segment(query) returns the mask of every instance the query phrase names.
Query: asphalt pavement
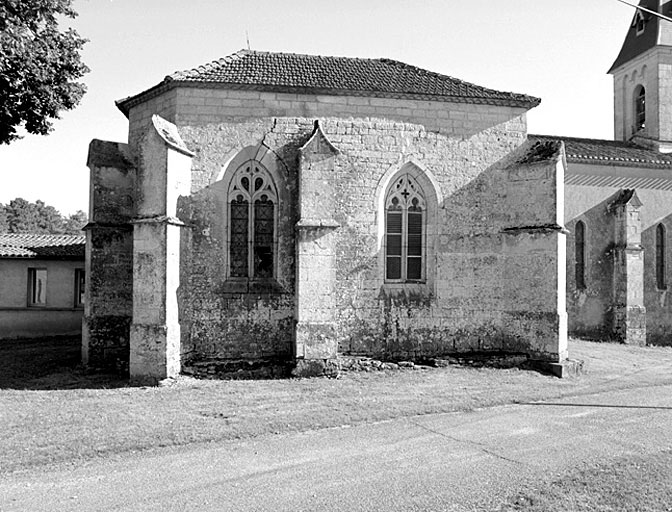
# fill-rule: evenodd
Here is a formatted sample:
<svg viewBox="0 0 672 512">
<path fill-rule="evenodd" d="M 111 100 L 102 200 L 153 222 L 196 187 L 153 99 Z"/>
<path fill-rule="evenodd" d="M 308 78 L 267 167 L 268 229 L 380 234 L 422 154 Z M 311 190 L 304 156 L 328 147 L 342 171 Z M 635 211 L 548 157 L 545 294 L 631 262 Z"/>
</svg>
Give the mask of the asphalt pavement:
<svg viewBox="0 0 672 512">
<path fill-rule="evenodd" d="M 352 427 L 331 429 L 123 455 L 74 466 L 66 465 L 7 475 L 0 482 L 0 511 L 236 511 L 458 511 L 491 510 L 522 489 L 553 479 L 581 466 L 625 455 L 653 453 L 672 448 L 672 384 L 634 389 L 602 392 L 550 402 L 512 405 L 461 413 L 426 415 Z"/>
</svg>

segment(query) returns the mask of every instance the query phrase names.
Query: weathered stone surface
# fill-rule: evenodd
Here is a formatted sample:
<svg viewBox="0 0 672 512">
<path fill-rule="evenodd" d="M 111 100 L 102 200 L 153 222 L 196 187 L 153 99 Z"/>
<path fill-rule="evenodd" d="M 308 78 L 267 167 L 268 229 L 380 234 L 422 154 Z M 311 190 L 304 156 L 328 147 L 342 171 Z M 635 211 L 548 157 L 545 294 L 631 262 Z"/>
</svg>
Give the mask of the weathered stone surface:
<svg viewBox="0 0 672 512">
<path fill-rule="evenodd" d="M 293 375 L 332 375 L 338 370 L 337 355 L 364 355 L 387 361 L 418 361 L 422 357 L 479 351 L 513 351 L 556 362 L 566 357 L 564 298 L 564 250 L 561 203 L 564 158 L 561 145 L 542 153 L 525 144 L 526 121 L 523 108 L 399 99 L 374 100 L 341 96 L 332 102 L 313 95 L 264 94 L 254 91 L 179 87 L 129 109 L 129 144 L 136 170 L 134 215 L 144 224 L 135 223 L 133 278 L 119 285 L 128 287 L 135 280 L 131 352 L 137 351 L 133 374 L 145 364 L 177 368 L 181 361 L 217 360 L 297 360 Z M 252 161 L 272 179 L 277 200 L 273 230 L 273 277 L 243 278 L 231 274 L 231 196 L 236 171 Z M 400 176 L 409 176 L 422 192 L 424 207 L 422 279 L 394 283 L 385 277 L 385 200 Z M 171 156 L 187 149 L 192 151 L 189 191 L 179 184 L 188 180 L 171 177 Z M 168 252 L 161 222 L 172 223 L 176 216 L 182 225 L 178 248 Z M 161 114 L 177 128 L 158 135 L 152 114 Z M 151 333 L 158 337 L 154 351 L 146 340 Z M 365 366 L 376 371 L 390 362 Z M 164 349 L 172 355 L 164 360 L 160 355 Z M 160 370 L 146 372 L 159 378 Z"/>
<path fill-rule="evenodd" d="M 183 365 L 182 373 L 199 378 L 210 379 L 237 380 L 257 380 L 286 378 L 290 376 L 293 365 L 291 362 L 283 362 L 273 359 L 269 360 L 210 360 L 190 362 Z"/>
<path fill-rule="evenodd" d="M 85 365 L 95 368 L 128 372 L 128 354 L 129 330 L 132 314 L 132 228 L 128 223 L 134 213 L 135 176 L 130 161 L 130 150 L 126 145 L 93 141 L 90 145 L 88 163 L 90 167 L 91 197 L 90 223 L 85 227 L 87 239 L 86 250 L 86 297 L 82 330 L 82 358 Z"/>
<path fill-rule="evenodd" d="M 642 227 L 651 222 L 650 217 L 660 206 L 651 203 L 659 194 L 652 195 L 651 191 L 617 190 L 607 189 L 608 194 L 584 196 L 583 186 L 570 188 L 577 204 L 574 209 L 582 205 L 587 210 L 568 224 L 569 231 L 567 267 L 567 308 L 571 321 L 569 329 L 575 335 L 603 339 L 609 339 L 640 345 L 653 340 L 653 336 L 647 336 L 647 323 L 655 330 L 660 320 L 666 323 L 667 314 L 647 315 L 647 310 L 650 306 L 655 313 L 658 308 L 655 261 L 655 236 L 648 235 L 657 228 L 655 224 L 647 230 Z M 575 231 L 578 222 L 584 222 L 586 239 L 585 256 L 585 287 L 579 287 L 575 272 L 576 252 Z M 591 200 L 598 203 L 591 207 Z M 640 200 L 640 194 L 646 201 Z"/>
<path fill-rule="evenodd" d="M 528 364 L 530 368 L 562 378 L 578 377 L 585 374 L 587 370 L 584 361 L 571 359 L 566 359 L 559 362 L 554 362 L 535 360 L 530 360 Z"/>
<path fill-rule="evenodd" d="M 333 359 L 297 359 L 291 373 L 293 377 L 305 378 L 316 377 L 337 377 L 339 373 L 339 367 L 337 362 Z"/>
</svg>

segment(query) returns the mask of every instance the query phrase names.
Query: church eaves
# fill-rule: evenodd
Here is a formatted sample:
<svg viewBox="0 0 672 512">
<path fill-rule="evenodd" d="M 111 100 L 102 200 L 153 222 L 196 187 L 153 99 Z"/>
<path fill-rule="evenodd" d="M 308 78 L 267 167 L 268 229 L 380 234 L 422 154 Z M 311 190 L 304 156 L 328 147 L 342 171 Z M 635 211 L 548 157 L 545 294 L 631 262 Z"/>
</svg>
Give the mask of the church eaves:
<svg viewBox="0 0 672 512">
<path fill-rule="evenodd" d="M 543 142 L 552 141 L 564 141 L 567 161 L 575 163 L 587 163 L 599 165 L 625 166 L 649 168 L 672 169 L 672 155 L 645 148 L 630 142 L 570 137 L 539 135 L 530 134 L 528 138 L 533 141 Z"/>
<path fill-rule="evenodd" d="M 540 103 L 540 99 L 523 94 L 499 91 L 483 87 L 448 76 L 426 70 L 399 61 L 383 58 L 375 59 L 323 56 L 242 50 L 229 56 L 189 70 L 176 72 L 168 76 L 159 84 L 139 94 L 116 102 L 119 109 L 126 115 L 132 106 L 174 87 L 212 87 L 306 94 L 345 95 L 426 100 L 532 108 Z"/>
</svg>

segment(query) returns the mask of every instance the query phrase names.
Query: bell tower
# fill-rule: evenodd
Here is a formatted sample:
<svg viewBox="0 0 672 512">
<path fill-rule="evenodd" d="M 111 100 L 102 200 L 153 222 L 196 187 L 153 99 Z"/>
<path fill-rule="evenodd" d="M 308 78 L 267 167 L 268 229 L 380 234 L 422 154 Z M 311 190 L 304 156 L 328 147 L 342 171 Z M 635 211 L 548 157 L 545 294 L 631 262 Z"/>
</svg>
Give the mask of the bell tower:
<svg viewBox="0 0 672 512">
<path fill-rule="evenodd" d="M 632 141 L 640 145 L 666 153 L 672 152 L 672 23 L 646 11 L 652 11 L 672 18 L 672 0 L 640 0 L 639 6 L 646 10 L 637 9 L 624 41 L 621 51 L 608 72 L 614 76 L 614 132 L 616 140 Z"/>
</svg>

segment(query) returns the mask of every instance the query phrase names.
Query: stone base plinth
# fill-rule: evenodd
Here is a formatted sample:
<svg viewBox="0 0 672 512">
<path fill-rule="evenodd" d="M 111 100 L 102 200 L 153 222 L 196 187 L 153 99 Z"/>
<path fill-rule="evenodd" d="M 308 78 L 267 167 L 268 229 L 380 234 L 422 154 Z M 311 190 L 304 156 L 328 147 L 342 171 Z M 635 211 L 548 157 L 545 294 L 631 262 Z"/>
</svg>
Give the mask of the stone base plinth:
<svg viewBox="0 0 672 512">
<path fill-rule="evenodd" d="M 584 361 L 571 359 L 565 359 L 559 362 L 553 362 L 537 360 L 530 360 L 528 364 L 532 368 L 541 372 L 548 373 L 560 378 L 578 377 L 586 373 L 586 369 Z"/>
<path fill-rule="evenodd" d="M 295 366 L 291 373 L 293 377 L 305 378 L 316 377 L 337 377 L 339 374 L 339 364 L 337 359 L 296 359 Z"/>
</svg>

